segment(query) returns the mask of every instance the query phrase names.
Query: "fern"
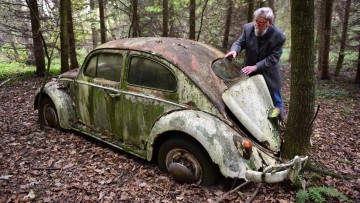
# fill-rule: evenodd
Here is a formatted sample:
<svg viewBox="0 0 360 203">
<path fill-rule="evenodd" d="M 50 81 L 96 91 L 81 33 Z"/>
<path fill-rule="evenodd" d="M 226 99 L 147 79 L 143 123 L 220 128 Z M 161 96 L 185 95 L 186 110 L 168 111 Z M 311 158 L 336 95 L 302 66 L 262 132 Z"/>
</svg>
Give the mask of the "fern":
<svg viewBox="0 0 360 203">
<path fill-rule="evenodd" d="M 304 203 L 309 200 L 311 200 L 316 203 L 321 203 L 326 201 L 324 197 L 337 197 L 347 202 L 349 202 L 349 200 L 344 194 L 340 192 L 336 189 L 324 186 L 319 186 L 321 187 L 315 186 L 309 187 L 307 191 L 304 185 L 304 189 L 299 189 L 297 193 L 296 194 L 296 202 L 299 203 Z M 302 179 L 301 175 L 298 175 L 294 184 L 295 187 L 300 188 L 301 186 Z"/>
<path fill-rule="evenodd" d="M 302 189 L 300 190 L 296 193 L 296 202 L 299 203 L 305 203 L 309 198 L 309 194 L 307 190 Z"/>
<path fill-rule="evenodd" d="M 323 186 L 319 187 L 318 188 L 319 192 L 323 193 L 330 197 L 338 197 L 347 202 L 349 202 L 349 200 L 344 194 L 340 192 L 336 189 Z"/>
<path fill-rule="evenodd" d="M 293 184 L 291 185 L 297 189 L 301 189 L 302 187 L 302 182 L 301 184 L 302 178 L 303 177 L 299 174 L 298 174 L 295 179 L 296 180 L 292 183 Z"/>
<path fill-rule="evenodd" d="M 321 203 L 325 201 L 325 200 L 321 194 L 318 188 L 319 187 L 311 187 L 307 190 L 309 190 L 309 194 L 310 198 L 311 199 L 316 203 Z"/>
</svg>

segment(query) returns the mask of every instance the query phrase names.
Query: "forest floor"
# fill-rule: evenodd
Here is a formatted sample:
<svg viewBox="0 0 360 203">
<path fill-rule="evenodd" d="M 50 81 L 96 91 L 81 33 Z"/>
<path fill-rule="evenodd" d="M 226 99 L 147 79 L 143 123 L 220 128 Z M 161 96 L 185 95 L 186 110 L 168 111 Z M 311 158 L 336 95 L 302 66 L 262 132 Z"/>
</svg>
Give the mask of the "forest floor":
<svg viewBox="0 0 360 203">
<path fill-rule="evenodd" d="M 214 202 L 219 199 L 227 192 L 235 187 L 239 182 L 229 181 L 210 187 L 206 187 L 193 184 L 180 184 L 176 182 L 167 174 L 161 172 L 154 163 L 150 163 L 88 138 L 78 133 L 48 128 L 40 129 L 37 112 L 33 107 L 33 96 L 36 90 L 40 86 L 42 78 L 29 77 L 16 80 L 14 78 L 0 88 L 0 202 L 154 202 Z M 312 185 L 332 187 L 340 191 L 348 197 L 351 202 L 360 202 L 360 143 L 359 139 L 360 129 L 360 85 L 353 85 L 354 72 L 344 70 L 341 77 L 334 78 L 330 81 L 317 81 L 317 89 L 316 104 L 320 105 L 319 115 L 315 121 L 312 140 L 311 158 L 322 165 L 328 170 L 338 174 L 355 177 L 350 180 L 341 179 L 322 174 L 316 175 L 307 171 L 302 173 L 307 188 Z M 261 187 L 253 202 L 294 202 L 298 190 L 286 182 L 274 184 L 266 184 Z M 252 183 L 225 197 L 224 202 L 244 202 L 249 198 L 258 185 Z M 285 68 L 283 91 L 287 113 L 289 108 L 290 88 L 290 73 L 289 68 Z M 341 200 L 332 198 L 333 203 Z"/>
</svg>

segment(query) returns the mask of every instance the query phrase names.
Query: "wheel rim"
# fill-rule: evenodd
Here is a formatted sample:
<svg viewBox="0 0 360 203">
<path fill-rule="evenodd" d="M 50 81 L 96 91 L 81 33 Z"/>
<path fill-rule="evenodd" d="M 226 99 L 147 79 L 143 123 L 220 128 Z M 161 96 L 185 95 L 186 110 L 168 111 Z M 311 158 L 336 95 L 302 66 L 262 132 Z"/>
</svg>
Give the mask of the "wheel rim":
<svg viewBox="0 0 360 203">
<path fill-rule="evenodd" d="M 199 162 L 192 154 L 185 150 L 181 149 L 174 149 L 170 150 L 166 157 L 166 166 L 169 171 L 169 165 L 172 163 L 178 163 L 184 166 L 191 171 L 191 172 L 195 179 L 195 182 L 200 183 L 202 179 L 202 171 L 201 166 Z"/>
<path fill-rule="evenodd" d="M 50 106 L 52 105 L 46 104 L 45 103 L 44 110 L 44 116 L 43 114 L 44 119 L 44 123 L 47 125 L 54 127 L 55 126 L 57 122 L 57 118 L 56 111 L 55 109 Z"/>
</svg>

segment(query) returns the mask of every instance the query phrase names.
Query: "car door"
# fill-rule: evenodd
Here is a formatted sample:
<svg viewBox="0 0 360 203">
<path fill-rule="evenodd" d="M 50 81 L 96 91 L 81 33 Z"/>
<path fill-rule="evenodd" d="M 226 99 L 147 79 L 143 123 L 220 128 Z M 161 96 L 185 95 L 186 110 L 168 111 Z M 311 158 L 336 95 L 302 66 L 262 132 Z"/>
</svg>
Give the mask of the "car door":
<svg viewBox="0 0 360 203">
<path fill-rule="evenodd" d="M 75 95 L 76 109 L 81 126 L 76 126 L 82 128 L 86 132 L 99 137 L 104 140 L 114 143 L 121 143 L 122 139 L 118 123 L 121 122 L 121 113 L 118 112 L 120 103 L 117 98 L 120 93 L 121 95 L 120 84 L 124 63 L 124 52 L 117 50 L 100 50 L 90 54 L 81 70 L 77 80 Z"/>
<path fill-rule="evenodd" d="M 134 53 L 129 56 L 128 61 L 124 75 L 125 77 L 124 82 L 121 88 L 124 91 L 121 97 L 122 117 L 122 133 L 123 139 L 126 144 L 134 147 L 140 150 L 144 150 L 146 146 L 148 136 L 155 121 L 166 112 L 180 108 L 184 108 L 184 106 L 178 104 L 178 80 L 175 73 L 176 72 L 175 67 L 170 65 L 158 58 L 150 54 L 138 53 Z"/>
</svg>

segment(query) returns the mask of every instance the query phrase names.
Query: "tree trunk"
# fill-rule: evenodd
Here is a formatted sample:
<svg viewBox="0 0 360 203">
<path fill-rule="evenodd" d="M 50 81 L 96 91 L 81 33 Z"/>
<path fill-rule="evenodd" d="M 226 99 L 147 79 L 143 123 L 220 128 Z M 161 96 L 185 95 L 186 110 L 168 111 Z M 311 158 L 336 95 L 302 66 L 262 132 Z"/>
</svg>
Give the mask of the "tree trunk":
<svg viewBox="0 0 360 203">
<path fill-rule="evenodd" d="M 358 55 L 357 68 L 357 72 L 356 76 L 355 81 L 356 84 L 360 84 L 360 44 L 358 47 Z"/>
<path fill-rule="evenodd" d="M 268 0 L 268 6 L 272 9 L 274 16 L 276 16 L 275 11 L 275 4 L 274 0 Z"/>
<path fill-rule="evenodd" d="M 60 34 L 61 54 L 61 73 L 63 73 L 69 70 L 69 45 L 68 26 L 67 24 L 68 20 L 68 1 L 66 0 L 60 0 Z"/>
<path fill-rule="evenodd" d="M 100 22 L 100 26 L 101 42 L 102 44 L 106 42 L 106 31 L 105 18 L 105 14 L 104 1 L 102 0 L 97 1 L 99 2 L 99 10 Z"/>
<path fill-rule="evenodd" d="M 69 42 L 69 46 L 70 64 L 70 69 L 74 69 L 78 68 L 79 65 L 78 64 L 76 51 L 75 38 L 73 26 L 72 9 L 71 0 L 67 0 L 68 2 L 68 9 L 67 7 L 68 13 L 68 28 Z"/>
<path fill-rule="evenodd" d="M 265 6 L 266 5 L 266 1 L 264 0 L 259 0 L 259 6 L 258 7 L 260 8 Z"/>
<path fill-rule="evenodd" d="M 304 155 L 308 153 L 310 149 L 310 137 L 312 133 L 312 127 L 311 122 L 314 115 L 315 86 L 314 69 L 314 0 L 292 0 L 291 3 L 291 45 L 291 84 L 290 107 L 288 120 L 284 135 L 284 142 L 282 148 L 282 157 L 286 159 L 291 159 L 296 155 Z"/>
<path fill-rule="evenodd" d="M 351 1 L 352 0 L 347 0 L 346 3 L 345 11 L 343 21 L 343 26 L 341 42 L 340 46 L 340 50 L 337 64 L 336 69 L 334 75 L 337 76 L 338 76 L 342 67 L 344 58 L 345 56 L 345 52 L 344 54 L 346 43 L 348 26 L 350 9 Z"/>
<path fill-rule="evenodd" d="M 174 14 L 175 16 L 174 11 L 174 5 L 172 1 L 170 1 L 169 17 L 169 22 L 170 26 L 169 33 L 169 37 L 173 37 L 177 36 L 175 34 L 175 21 Z"/>
<path fill-rule="evenodd" d="M 253 21 L 254 5 L 254 0 L 247 0 L 248 5 L 247 16 L 247 22 L 251 22 Z"/>
<path fill-rule="evenodd" d="M 205 12 L 208 4 L 208 0 L 205 0 L 204 6 L 202 7 L 201 18 L 200 22 L 199 29 L 196 39 L 196 41 L 199 41 L 202 30 L 204 15 L 205 17 Z"/>
<path fill-rule="evenodd" d="M 139 37 L 140 35 L 139 26 L 138 13 L 137 8 L 138 10 L 138 0 L 132 0 L 132 32 L 131 36 L 134 37 Z"/>
<path fill-rule="evenodd" d="M 90 6 L 91 16 L 92 16 L 90 20 L 91 22 L 92 38 L 93 48 L 97 47 L 98 43 L 98 33 L 96 27 L 96 22 L 93 16 L 95 13 L 95 4 L 94 0 L 90 0 Z"/>
<path fill-rule="evenodd" d="M 45 72 L 45 57 L 42 40 L 41 39 L 39 34 L 40 28 L 39 12 L 38 7 L 37 0 L 30 0 L 28 1 L 29 5 L 31 22 L 32 35 L 33 41 L 33 52 L 35 57 L 36 71 L 36 75 L 41 76 L 43 76 Z"/>
<path fill-rule="evenodd" d="M 318 68 L 320 71 L 319 75 L 321 80 L 326 80 L 330 79 L 329 70 L 329 62 L 330 42 L 331 24 L 331 20 L 332 10 L 333 0 L 325 0 L 324 4 L 323 4 L 325 8 L 324 19 L 323 35 L 323 39 L 319 39 L 324 41 L 321 43 L 319 49 L 323 49 L 321 51 L 322 55 L 319 55 L 319 61 L 322 63 L 319 63 L 319 68 Z"/>
<path fill-rule="evenodd" d="M 227 5 L 226 18 L 225 23 L 224 36 L 223 40 L 222 47 L 224 50 L 227 50 L 228 43 L 229 39 L 229 35 L 231 22 L 233 7 L 233 0 L 227 0 Z"/>
<path fill-rule="evenodd" d="M 168 37 L 169 29 L 169 4 L 168 0 L 163 0 L 163 12 L 162 10 L 163 16 L 163 27 L 162 32 L 163 30 L 162 36 L 164 37 Z"/>
<path fill-rule="evenodd" d="M 195 23 L 196 19 L 195 15 L 196 7 L 196 0 L 190 0 L 189 13 L 189 24 L 190 28 L 189 35 L 189 39 L 194 40 L 195 40 L 196 35 L 195 32 L 195 28 L 196 24 Z"/>
<path fill-rule="evenodd" d="M 317 72 L 321 72 L 322 57 L 319 56 L 323 55 L 323 49 L 320 47 L 323 47 L 324 39 L 324 20 L 325 12 L 323 8 L 323 4 L 326 3 L 326 0 L 320 0 L 320 1 L 317 6 L 318 19 L 317 20 L 317 29 L 316 42 L 317 52 L 318 50 L 317 57 Z"/>
</svg>

